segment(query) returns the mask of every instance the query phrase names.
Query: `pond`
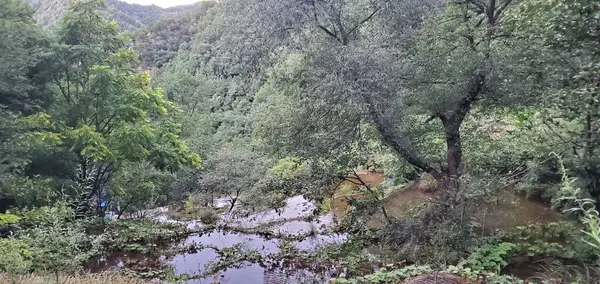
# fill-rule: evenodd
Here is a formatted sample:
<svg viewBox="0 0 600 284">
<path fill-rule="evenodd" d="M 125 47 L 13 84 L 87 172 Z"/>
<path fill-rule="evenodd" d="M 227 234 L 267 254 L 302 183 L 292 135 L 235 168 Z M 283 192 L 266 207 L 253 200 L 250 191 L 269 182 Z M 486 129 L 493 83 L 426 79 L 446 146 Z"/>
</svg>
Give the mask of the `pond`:
<svg viewBox="0 0 600 284">
<path fill-rule="evenodd" d="M 160 255 L 153 257 L 123 253 L 117 253 L 106 256 L 89 267 L 94 270 L 101 270 L 113 267 L 136 269 L 141 267 L 158 268 L 170 267 L 177 276 L 185 276 L 193 278 L 188 283 L 306 283 L 326 283 L 330 279 L 344 273 L 344 269 L 328 264 L 320 264 L 297 260 L 283 260 L 274 256 L 278 254 L 282 246 L 300 251 L 309 252 L 314 251 L 326 245 L 343 243 L 347 238 L 345 234 L 331 234 L 326 231 L 336 224 L 333 216 L 329 214 L 307 219 L 315 209 L 315 205 L 301 196 L 297 196 L 287 199 L 285 207 L 278 210 L 270 210 L 245 216 L 233 216 L 225 213 L 221 215 L 221 224 L 240 230 L 215 230 L 190 235 L 179 243 L 171 245 L 177 248 L 190 248 L 174 255 Z M 221 260 L 218 252 L 235 246 L 244 251 L 253 251 L 260 254 L 260 260 L 253 259 L 249 261 L 242 260 L 234 265 L 230 265 L 209 276 L 204 275 L 208 266 Z M 164 209 L 157 209 L 155 219 L 164 222 L 179 222 L 184 224 L 190 229 L 198 229 L 203 227 L 202 223 L 195 221 L 182 222 L 169 219 Z M 259 228 L 263 232 L 268 232 L 280 236 L 287 236 L 297 240 L 285 241 L 278 238 L 268 238 L 269 234 L 243 233 L 248 230 L 255 231 Z M 298 238 L 303 235 L 311 235 L 306 237 Z"/>
<path fill-rule="evenodd" d="M 243 262 L 240 266 L 230 267 L 216 276 L 200 279 L 192 280 L 188 283 L 211 283 L 217 281 L 221 283 L 325 283 L 332 277 L 340 274 L 339 269 L 334 267 L 325 267 L 308 263 L 294 263 L 278 261 L 263 264 L 247 262 Z M 224 231 L 216 231 L 205 234 L 191 236 L 184 241 L 186 245 L 200 244 L 206 246 L 212 246 L 221 249 L 239 244 L 245 249 L 258 251 L 264 257 L 278 253 L 281 240 L 277 239 L 268 239 L 258 235 Z M 194 275 L 202 271 L 206 266 L 219 257 L 214 248 L 210 248 L 191 253 L 186 253 L 176 256 L 166 262 L 174 268 L 176 274 L 181 275 L 185 274 Z M 344 236 L 336 235 L 328 236 L 316 235 L 306 239 L 291 243 L 295 248 L 303 250 L 315 249 L 323 245 L 344 241 Z M 273 282 L 273 279 L 284 280 L 283 282 Z"/>
</svg>

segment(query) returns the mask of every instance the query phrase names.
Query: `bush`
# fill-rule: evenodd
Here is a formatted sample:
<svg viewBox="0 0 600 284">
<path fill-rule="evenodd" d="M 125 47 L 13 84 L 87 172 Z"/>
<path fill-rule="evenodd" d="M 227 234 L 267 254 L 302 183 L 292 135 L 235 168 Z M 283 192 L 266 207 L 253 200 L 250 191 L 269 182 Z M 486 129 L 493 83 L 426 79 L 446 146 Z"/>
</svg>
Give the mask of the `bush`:
<svg viewBox="0 0 600 284">
<path fill-rule="evenodd" d="M 515 244 L 506 242 L 495 244 L 487 244 L 482 246 L 476 247 L 466 260 L 466 266 L 476 271 L 486 271 L 500 273 L 501 269 L 507 265 L 511 252 L 515 250 L 516 246 Z"/>
<path fill-rule="evenodd" d="M 379 233 L 382 244 L 382 252 L 392 259 L 399 260 L 405 260 L 416 263 L 425 263 L 433 265 L 443 265 L 447 263 L 458 262 L 472 242 L 472 236 L 468 220 L 463 220 L 463 215 L 460 206 L 451 207 L 440 204 L 433 203 L 425 206 L 417 215 L 392 220 Z M 466 212 L 464 216 L 470 216 Z"/>
<path fill-rule="evenodd" d="M 163 223 L 149 220 L 119 220 L 106 228 L 104 233 L 101 237 L 100 241 L 103 249 L 109 251 L 121 251 L 144 252 L 148 252 L 155 249 L 158 245 L 166 241 L 173 240 L 185 235 L 188 230 L 180 224 Z"/>
<path fill-rule="evenodd" d="M 32 259 L 30 251 L 28 244 L 21 240 L 12 238 L 0 238 L 0 272 L 7 272 L 13 274 L 21 273 L 25 273 L 30 271 L 32 267 Z"/>
<path fill-rule="evenodd" d="M 184 205 L 182 210 L 168 213 L 170 217 L 176 220 L 200 220 L 204 224 L 208 225 L 218 223 L 219 217 L 213 208 L 199 206 L 195 199 L 191 195 L 184 201 Z"/>
<path fill-rule="evenodd" d="M 4 257 L 0 261 L 0 271 L 12 273 L 21 273 L 31 271 L 59 273 L 57 272 L 71 272 L 77 270 L 85 261 L 98 252 L 96 237 L 91 237 L 86 234 L 86 223 L 82 220 L 74 220 L 72 210 L 63 203 L 53 207 L 44 207 L 23 212 L 22 217 L 9 214 L 2 214 L 3 223 L 13 223 L 19 220 L 19 227 L 18 238 L 1 239 L 0 255 Z"/>
</svg>

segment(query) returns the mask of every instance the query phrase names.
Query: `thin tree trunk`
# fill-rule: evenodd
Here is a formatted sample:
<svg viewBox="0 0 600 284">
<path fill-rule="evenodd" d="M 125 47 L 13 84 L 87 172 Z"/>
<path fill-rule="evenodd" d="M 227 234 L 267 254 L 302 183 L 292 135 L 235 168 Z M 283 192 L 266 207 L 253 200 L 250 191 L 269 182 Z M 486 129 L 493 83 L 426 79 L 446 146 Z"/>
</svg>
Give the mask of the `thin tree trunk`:
<svg viewBox="0 0 600 284">
<path fill-rule="evenodd" d="M 127 209 L 130 204 L 131 203 L 128 203 L 120 210 L 119 211 L 116 219 L 120 219 L 125 210 Z"/>
</svg>

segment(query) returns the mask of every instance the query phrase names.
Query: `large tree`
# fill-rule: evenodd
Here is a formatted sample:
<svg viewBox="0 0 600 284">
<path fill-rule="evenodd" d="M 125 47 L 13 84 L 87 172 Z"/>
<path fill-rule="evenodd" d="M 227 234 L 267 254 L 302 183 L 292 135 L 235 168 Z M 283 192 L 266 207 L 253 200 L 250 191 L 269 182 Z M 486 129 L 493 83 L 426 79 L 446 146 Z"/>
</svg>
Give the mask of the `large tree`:
<svg viewBox="0 0 600 284">
<path fill-rule="evenodd" d="M 48 62 L 48 71 L 51 78 L 56 100 L 48 112 L 48 127 L 42 136 L 53 140 L 58 146 L 57 152 L 72 166 L 70 178 L 79 182 L 85 189 L 82 193 L 86 199 L 95 198 L 98 206 L 106 194 L 112 178 L 125 164 L 147 161 L 159 170 L 175 170 L 184 165 L 199 166 L 199 157 L 189 150 L 179 137 L 180 126 L 173 120 L 172 113 L 179 111 L 164 96 L 161 90 L 148 87 L 150 80 L 148 73 L 136 73 L 137 61 L 134 52 L 127 47 L 128 40 L 120 34 L 115 22 L 108 23 L 96 12 L 105 2 L 100 0 L 83 1 L 78 1 L 72 4 L 58 31 L 58 42 L 53 48 L 52 60 Z"/>
<path fill-rule="evenodd" d="M 371 125 L 378 133 L 382 141 L 413 166 L 432 175 L 445 187 L 457 189 L 462 165 L 461 127 L 469 112 L 477 105 L 493 105 L 497 102 L 514 101 L 506 83 L 514 65 L 500 66 L 496 61 L 505 59 L 507 52 L 502 40 L 504 35 L 500 23 L 503 14 L 512 1 L 473 1 L 448 2 L 441 11 L 427 17 L 424 23 L 420 23 L 420 17 L 405 12 L 409 5 L 387 5 L 376 2 L 332 1 L 341 5 L 325 5 L 306 29 L 322 33 L 304 33 L 305 45 L 301 51 L 293 51 L 275 67 L 263 89 L 266 96 L 259 101 L 267 105 L 262 120 L 256 125 L 257 133 L 280 145 L 276 140 L 284 136 L 289 151 L 307 152 L 339 150 L 357 137 L 364 124 Z M 445 142 L 445 147 L 437 151 L 427 151 L 421 146 L 440 136 Z M 411 2 L 418 12 L 437 11 L 430 6 L 423 8 L 423 2 Z M 383 27 L 397 27 L 399 22 L 404 29 L 388 34 Z"/>
</svg>

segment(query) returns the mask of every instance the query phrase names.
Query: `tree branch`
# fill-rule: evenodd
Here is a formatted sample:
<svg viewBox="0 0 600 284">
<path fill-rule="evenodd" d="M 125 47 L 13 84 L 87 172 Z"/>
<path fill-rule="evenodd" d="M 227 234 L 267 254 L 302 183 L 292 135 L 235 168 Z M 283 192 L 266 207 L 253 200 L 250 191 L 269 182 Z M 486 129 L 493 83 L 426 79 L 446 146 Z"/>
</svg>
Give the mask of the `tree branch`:
<svg viewBox="0 0 600 284">
<path fill-rule="evenodd" d="M 324 31 L 327 34 L 335 39 L 339 42 L 342 43 L 342 41 L 338 38 L 337 34 L 330 31 L 330 30 L 323 26 L 319 24 L 317 24 L 317 27 Z"/>
<path fill-rule="evenodd" d="M 493 22 L 495 23 L 498 19 L 501 14 L 512 2 L 512 0 L 506 0 L 501 7 L 497 9 L 497 11 L 493 17 Z"/>
<path fill-rule="evenodd" d="M 443 176 L 440 170 L 435 168 L 432 164 L 417 156 L 413 152 L 408 146 L 407 148 L 408 142 L 404 141 L 403 137 L 395 132 L 391 123 L 386 119 L 382 115 L 377 109 L 374 103 L 368 95 L 363 95 L 364 98 L 367 104 L 369 114 L 378 131 L 382 137 L 384 143 L 388 145 L 409 163 L 414 166 L 428 173 L 432 174 L 436 180 L 441 180 Z"/>
<path fill-rule="evenodd" d="M 369 16 L 368 16 L 364 19 L 358 23 L 352 28 L 350 29 L 346 35 L 347 36 L 351 35 L 353 32 L 363 24 L 370 20 L 380 9 L 378 6 Z"/>
</svg>

